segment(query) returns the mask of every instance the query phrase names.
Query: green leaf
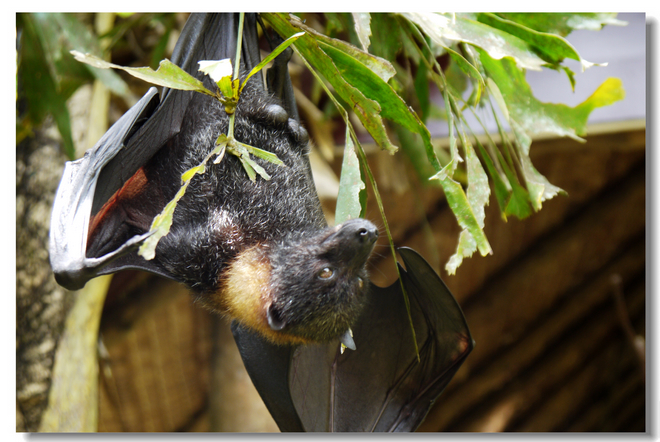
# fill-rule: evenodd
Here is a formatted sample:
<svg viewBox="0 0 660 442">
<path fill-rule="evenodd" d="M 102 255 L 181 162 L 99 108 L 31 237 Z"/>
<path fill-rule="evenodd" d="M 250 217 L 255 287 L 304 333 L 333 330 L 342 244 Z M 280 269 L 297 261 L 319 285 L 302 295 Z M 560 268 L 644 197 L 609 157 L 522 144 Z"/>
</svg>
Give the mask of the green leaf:
<svg viewBox="0 0 660 442">
<path fill-rule="evenodd" d="M 49 67 L 46 62 L 46 57 L 38 35 L 38 25 L 29 14 L 20 14 L 19 18 L 23 25 L 23 32 L 21 36 L 21 42 L 18 74 L 20 78 L 22 87 L 20 91 L 28 102 L 27 111 L 29 125 L 35 126 L 41 123 L 48 114 L 52 115 L 55 121 L 62 139 L 64 152 L 70 160 L 75 160 L 75 149 L 72 136 L 68 109 L 66 105 L 67 95 L 58 92 L 59 88 L 55 78 L 51 74 L 56 67 Z"/>
<path fill-rule="evenodd" d="M 507 219 L 507 214 L 505 209 L 507 206 L 511 192 L 511 187 L 508 182 L 504 180 L 500 173 L 497 169 L 494 161 L 488 152 L 477 138 L 475 136 L 476 145 L 482 160 L 482 162 L 486 167 L 488 174 L 492 180 L 496 199 L 500 208 L 500 212 L 505 222 Z"/>
<path fill-rule="evenodd" d="M 462 136 L 462 143 L 465 149 L 466 164 L 467 168 L 468 181 L 469 185 L 467 191 L 467 197 L 480 227 L 484 228 L 485 212 L 484 208 L 489 203 L 490 189 L 487 176 L 476 154 L 472 145 L 466 136 Z"/>
<path fill-rule="evenodd" d="M 402 13 L 403 16 L 420 27 L 424 33 L 430 37 L 437 44 L 446 48 L 461 42 L 469 43 L 484 50 L 494 59 L 500 59 L 504 57 L 512 57 L 518 66 L 525 69 L 540 70 L 545 61 L 536 55 L 529 44 L 517 37 L 469 18 L 464 14 L 418 13 Z"/>
<path fill-rule="evenodd" d="M 193 176 L 199 173 L 199 174 L 203 174 L 205 171 L 205 164 L 203 163 L 188 170 L 182 174 L 181 178 L 182 182 L 187 182 L 191 180 Z"/>
<path fill-rule="evenodd" d="M 402 36 L 396 19 L 389 14 L 383 13 L 370 13 L 372 35 L 370 48 L 370 52 L 375 55 L 381 57 L 386 60 L 395 60 L 398 53 L 402 47 Z"/>
<path fill-rule="evenodd" d="M 380 115 L 382 109 L 377 102 L 368 98 L 357 88 L 345 80 L 332 60 L 319 46 L 310 32 L 306 32 L 303 36 L 298 39 L 294 46 L 301 56 L 323 75 L 326 80 L 332 85 L 337 92 L 352 108 L 364 126 L 381 148 L 393 152 L 398 150 L 390 141 Z M 281 14 L 263 14 L 262 17 L 267 20 L 280 35 L 287 36 L 295 34 L 297 29 Z M 297 18 L 293 17 L 290 20 L 299 25 Z M 364 66 L 354 59 L 352 64 Z M 379 77 L 372 73 L 375 78 Z M 372 72 L 365 68 L 364 70 Z"/>
<path fill-rule="evenodd" d="M 455 63 L 460 69 L 462 71 L 476 82 L 473 101 L 475 105 L 478 104 L 485 88 L 485 82 L 479 71 L 460 54 L 452 49 L 447 47 L 447 51 Z"/>
<path fill-rule="evenodd" d="M 224 97 L 229 98 L 233 98 L 234 94 L 232 78 L 231 75 L 222 78 L 216 83 Z"/>
<path fill-rule="evenodd" d="M 514 120 L 511 123 L 517 141 L 516 146 L 517 155 L 520 159 L 522 172 L 529 194 L 529 200 L 535 211 L 540 211 L 543 201 L 548 200 L 559 194 L 566 194 L 565 190 L 553 185 L 533 167 L 529 154 L 531 139 L 519 125 Z"/>
<path fill-rule="evenodd" d="M 71 52 L 78 61 L 82 62 L 94 67 L 102 69 L 108 69 L 112 68 L 122 70 L 142 80 L 156 85 L 179 90 L 189 90 L 198 92 L 215 97 L 215 95 L 203 86 L 202 82 L 166 59 L 161 61 L 158 70 L 155 71 L 148 67 L 133 68 L 120 66 L 103 60 L 90 54 L 84 54 L 75 50 Z"/>
<path fill-rule="evenodd" d="M 260 149 L 246 144 L 240 143 L 245 147 L 248 152 L 260 158 L 277 165 L 283 166 L 285 165 L 277 156 L 277 155 L 271 152 Z"/>
<path fill-rule="evenodd" d="M 523 219 L 532 214 L 531 204 L 529 194 L 527 190 L 520 183 L 518 171 L 521 169 L 517 156 L 512 155 L 513 149 L 509 137 L 499 119 L 493 108 L 493 113 L 501 138 L 501 149 L 496 146 L 492 139 L 490 140 L 492 147 L 491 151 L 495 153 L 490 156 L 496 164 L 496 167 L 503 172 L 509 194 L 504 206 L 500 205 L 502 208 L 502 216 L 506 220 L 507 215 L 514 215 L 520 219 Z M 489 79 L 491 85 L 496 88 L 498 87 Z"/>
<path fill-rule="evenodd" d="M 331 38 L 314 30 L 314 29 L 306 26 L 296 17 L 291 15 L 288 20 L 289 24 L 296 28 L 301 29 L 313 37 L 315 41 L 320 42 L 346 54 L 357 60 L 377 75 L 386 82 L 396 74 L 396 70 L 388 60 L 375 56 L 352 45 L 342 40 Z M 283 15 L 279 14 L 280 18 L 284 19 Z M 272 14 L 266 14 L 267 17 Z"/>
<path fill-rule="evenodd" d="M 279 45 L 266 57 L 256 66 L 253 68 L 243 81 L 240 90 L 242 91 L 245 86 L 247 82 L 251 77 L 262 69 L 295 41 L 304 34 L 304 32 L 300 32 L 293 35 L 288 38 Z"/>
<path fill-rule="evenodd" d="M 570 85 L 573 92 L 575 91 L 575 83 L 576 85 L 575 75 L 573 71 L 567 67 L 566 66 L 562 66 L 561 68 L 566 74 L 569 80 Z"/>
<path fill-rule="evenodd" d="M 551 183 L 533 167 L 529 154 L 531 143 L 531 135 L 547 132 L 562 136 L 567 136 L 582 141 L 581 136 L 586 134 L 586 126 L 589 115 L 595 108 L 611 104 L 623 98 L 624 94 L 620 80 L 612 78 L 605 81 L 587 100 L 575 107 L 570 107 L 562 104 L 542 103 L 535 98 L 521 71 L 509 60 L 494 60 L 482 51 L 481 60 L 489 76 L 501 92 L 502 98 L 501 106 L 506 106 L 504 110 L 516 138 L 516 156 L 528 193 L 529 202 L 534 210 L 541 210 L 542 202 L 566 192 Z M 521 202 L 522 194 L 514 185 L 514 192 L 516 205 L 506 208 L 513 211 L 525 210 Z"/>
<path fill-rule="evenodd" d="M 617 13 L 499 13 L 496 15 L 537 31 L 556 34 L 565 37 L 574 30 L 582 29 L 587 30 L 598 31 L 605 25 L 624 25 L 627 23 L 616 19 Z"/>
<path fill-rule="evenodd" d="M 258 173 L 264 180 L 270 180 L 270 175 L 258 164 L 247 155 L 243 155 L 239 157 L 241 161 L 248 174 L 249 178 L 254 182 L 256 180 L 256 176 L 254 172 Z"/>
<path fill-rule="evenodd" d="M 346 29 L 345 22 L 343 16 L 346 14 L 328 12 L 324 14 L 326 21 L 327 19 L 326 28 L 326 33 L 329 35 L 335 35 L 342 32 Z"/>
<path fill-rule="evenodd" d="M 478 248 L 483 256 L 492 252 L 483 231 L 485 216 L 485 207 L 489 202 L 490 189 L 487 176 L 476 154 L 467 137 L 463 136 L 462 140 L 466 153 L 466 159 L 469 185 L 467 191 L 467 202 L 469 207 L 465 207 L 460 210 L 474 215 L 472 220 L 466 220 L 466 224 L 459 236 L 459 241 L 456 253 L 450 258 L 445 267 L 449 274 L 454 274 L 456 270 L 460 265 L 464 257 L 470 257 Z M 475 221 L 477 225 L 475 228 L 474 223 Z"/>
<path fill-rule="evenodd" d="M 393 89 L 389 84 L 385 82 L 369 69 L 345 53 L 337 50 L 333 47 L 320 43 L 320 47 L 330 56 L 339 72 L 344 79 L 368 98 L 377 102 L 380 107 L 380 114 L 384 117 L 403 126 L 409 130 L 420 135 L 426 149 L 428 159 L 437 171 L 441 168 L 434 152 L 429 131 L 417 115 Z"/>
<path fill-rule="evenodd" d="M 64 85 L 68 82 L 74 81 L 76 83 L 82 78 L 78 68 L 80 64 L 75 62 L 65 49 L 77 48 L 100 57 L 102 53 L 97 37 L 88 30 L 73 14 L 55 13 L 36 13 L 30 14 L 36 25 L 36 29 L 45 51 L 45 59 L 54 78 L 60 92 L 64 92 Z M 83 66 L 83 70 L 92 75 L 99 80 L 114 93 L 122 97 L 130 102 L 133 94 L 120 76 L 111 71 L 100 71 Z M 80 84 L 76 84 L 71 89 L 71 94 Z M 67 99 L 69 94 L 65 93 Z"/>
<path fill-rule="evenodd" d="M 458 152 L 456 135 L 455 134 L 454 113 L 450 101 L 450 96 L 448 93 L 444 93 L 443 95 L 449 132 L 449 138 L 450 156 L 450 161 L 445 168 L 447 174 L 451 177 L 453 177 L 459 162 L 463 161 Z"/>
<path fill-rule="evenodd" d="M 551 133 L 560 136 L 567 136 L 582 142 L 581 136 L 586 134 L 586 126 L 588 117 L 593 109 L 612 104 L 625 96 L 620 79 L 609 78 L 584 102 L 575 107 L 571 107 L 563 104 L 545 103 L 541 102 L 534 97 L 530 87 L 526 81 L 524 73 L 511 59 L 495 60 L 483 51 L 479 50 L 480 59 L 490 78 L 497 86 L 502 98 L 498 103 L 510 122 L 515 121 L 522 130 L 531 135 L 546 133 Z"/>
<path fill-rule="evenodd" d="M 529 192 L 522 186 L 516 173 L 504 158 L 499 150 L 496 150 L 496 153 L 498 164 L 502 169 L 508 181 L 509 188 L 511 189 L 503 209 L 503 216 L 513 215 L 520 219 L 524 219 L 532 214 L 532 210 Z M 503 143 L 508 143 L 508 140 L 504 140 Z"/>
<path fill-rule="evenodd" d="M 410 161 L 417 174 L 424 183 L 428 183 L 434 185 L 440 185 L 435 181 L 427 181 L 438 172 L 429 162 L 425 150 L 424 145 L 419 135 L 411 132 L 399 125 L 394 124 L 394 128 L 403 150 Z"/>
<path fill-rule="evenodd" d="M 175 21 L 175 17 L 171 16 L 168 16 L 163 18 L 159 17 L 155 17 L 155 19 L 159 24 L 163 26 L 164 30 L 163 34 L 158 40 L 152 51 L 150 59 L 150 66 L 156 66 L 160 60 L 166 58 L 166 54 L 167 48 L 170 38 Z M 113 72 L 111 71 L 102 71 L 105 72 Z"/>
<path fill-rule="evenodd" d="M 520 38 L 535 48 L 545 61 L 553 65 L 557 66 L 566 58 L 572 59 L 580 62 L 584 69 L 593 65 L 580 57 L 576 50 L 570 43 L 560 36 L 550 33 L 540 32 L 522 25 L 513 21 L 507 20 L 494 14 L 486 13 L 478 14 L 478 20 L 483 23 Z"/>
<path fill-rule="evenodd" d="M 214 161 L 214 165 L 220 163 L 224 157 L 226 151 L 226 147 L 228 143 L 228 139 L 226 134 L 221 134 L 216 141 L 214 150 L 213 150 L 211 155 L 217 155 Z"/>
<path fill-rule="evenodd" d="M 486 82 L 489 94 L 498 106 L 502 112 L 505 118 L 508 122 L 510 119 L 509 111 L 508 109 L 507 102 L 504 97 L 497 84 L 491 77 L 487 77 Z"/>
<path fill-rule="evenodd" d="M 155 257 L 155 250 L 157 245 L 161 238 L 169 233 L 172 223 L 173 214 L 178 202 L 184 194 L 191 180 L 189 180 L 184 183 L 175 196 L 165 207 L 161 213 L 154 218 L 150 230 L 155 232 L 145 240 L 138 250 L 138 254 L 148 261 Z"/>
<path fill-rule="evenodd" d="M 457 269 L 461 264 L 464 257 L 471 257 L 477 247 L 473 237 L 468 230 L 464 229 L 459 233 L 459 239 L 456 251 L 449 259 L 445 266 L 445 270 L 451 275 L 455 274 Z"/>
<path fill-rule="evenodd" d="M 468 86 L 469 82 L 469 77 L 463 69 L 459 66 L 457 62 L 452 60 L 444 73 L 448 88 L 451 88 L 455 96 L 462 97 L 464 92 L 467 91 Z M 477 88 L 473 88 L 473 93 Z"/>
<path fill-rule="evenodd" d="M 463 230 L 459 239 L 459 245 L 456 253 L 450 259 L 446 265 L 445 268 L 449 274 L 454 274 L 456 270 L 462 261 L 463 257 L 471 255 L 475 249 L 480 251 L 482 257 L 493 252 L 484 233 L 482 227 L 469 202 L 468 198 L 460 184 L 449 177 L 446 170 L 448 166 L 447 166 L 431 179 L 438 179 L 446 196 L 448 204 L 456 216 L 459 225 Z"/>
<path fill-rule="evenodd" d="M 339 185 L 339 191 L 337 199 L 335 214 L 335 222 L 338 224 L 350 219 L 360 218 L 362 207 L 360 200 L 360 195 L 365 189 L 365 185 L 361 178 L 360 165 L 350 133 L 347 127 L 346 136 L 346 141 Z"/>
<path fill-rule="evenodd" d="M 394 91 L 392 87 L 367 67 L 347 54 L 323 43 L 318 44 L 325 53 L 331 57 L 340 74 L 347 82 L 361 91 L 366 97 L 379 103 L 381 108 L 381 113 L 384 117 L 403 125 L 412 131 L 418 133 L 422 130 L 423 124 L 416 114 L 410 109 L 402 98 Z"/>
<path fill-rule="evenodd" d="M 428 69 L 425 63 L 418 64 L 417 72 L 415 76 L 413 86 L 414 84 L 415 93 L 420 106 L 420 110 L 422 115 L 421 119 L 424 123 L 428 120 L 429 112 L 431 104 L 428 73 Z"/>
<path fill-rule="evenodd" d="M 589 98 L 575 108 L 578 116 L 579 115 L 580 121 L 584 121 L 584 124 L 580 125 L 576 131 L 579 134 L 586 134 L 586 120 L 588 116 L 594 109 L 610 105 L 625 98 L 625 92 L 623 88 L 622 82 L 619 78 L 611 77 L 603 82 Z"/>
</svg>

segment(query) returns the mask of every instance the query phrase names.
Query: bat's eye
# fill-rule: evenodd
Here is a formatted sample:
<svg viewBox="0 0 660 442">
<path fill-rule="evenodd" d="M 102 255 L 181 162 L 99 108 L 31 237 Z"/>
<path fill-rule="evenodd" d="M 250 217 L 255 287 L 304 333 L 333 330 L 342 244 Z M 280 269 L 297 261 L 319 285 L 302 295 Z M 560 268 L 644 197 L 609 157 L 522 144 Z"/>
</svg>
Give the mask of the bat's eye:
<svg viewBox="0 0 660 442">
<path fill-rule="evenodd" d="M 335 272 L 332 268 L 328 267 L 325 267 L 318 273 L 318 277 L 323 280 L 328 280 L 332 278 L 334 276 Z"/>
</svg>

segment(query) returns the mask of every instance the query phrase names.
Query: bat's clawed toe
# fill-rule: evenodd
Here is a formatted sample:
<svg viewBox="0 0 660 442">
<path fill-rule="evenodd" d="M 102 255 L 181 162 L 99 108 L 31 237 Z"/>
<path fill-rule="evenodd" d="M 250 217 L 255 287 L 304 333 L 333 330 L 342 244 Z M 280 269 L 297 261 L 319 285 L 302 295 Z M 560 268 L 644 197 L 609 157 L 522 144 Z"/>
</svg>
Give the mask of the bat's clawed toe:
<svg viewBox="0 0 660 442">
<path fill-rule="evenodd" d="M 288 121 L 288 126 L 290 131 L 294 137 L 297 142 L 301 144 L 306 144 L 309 140 L 309 135 L 307 131 L 303 126 L 299 124 L 299 122 L 294 119 L 290 118 Z"/>
<path fill-rule="evenodd" d="M 289 116 L 285 109 L 281 106 L 277 104 L 270 104 L 264 109 L 266 113 L 269 120 L 273 123 L 279 125 L 283 125 L 287 123 Z"/>
</svg>

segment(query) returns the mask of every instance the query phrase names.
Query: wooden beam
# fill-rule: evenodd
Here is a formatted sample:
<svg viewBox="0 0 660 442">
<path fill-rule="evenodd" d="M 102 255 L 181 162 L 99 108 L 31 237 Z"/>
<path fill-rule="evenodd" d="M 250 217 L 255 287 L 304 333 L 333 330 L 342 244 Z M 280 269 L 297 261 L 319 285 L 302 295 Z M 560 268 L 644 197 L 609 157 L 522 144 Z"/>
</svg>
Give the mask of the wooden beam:
<svg viewBox="0 0 660 442">
<path fill-rule="evenodd" d="M 577 404 L 583 396 L 589 394 L 591 385 L 585 385 L 586 379 L 591 381 L 615 359 L 625 339 L 618 330 L 618 323 L 614 309 L 609 306 L 598 310 L 576 329 L 567 331 L 561 342 L 558 343 L 537 362 L 534 367 L 497 392 L 482 404 L 467 412 L 461 417 L 457 426 L 450 427 L 449 431 L 509 431 L 513 430 L 530 431 L 551 431 L 556 422 L 566 418 L 566 414 L 559 414 L 562 407 L 568 412 L 572 412 L 573 398 Z M 637 290 L 633 295 L 632 311 L 639 312 L 644 308 L 645 294 L 644 290 Z M 537 420 L 531 420 L 529 424 L 518 427 L 514 427 L 516 420 L 536 409 L 547 410 L 538 414 L 534 414 Z M 634 354 L 627 352 L 630 363 L 634 363 Z M 584 367 L 583 376 L 577 376 Z M 581 382 L 581 390 L 576 386 Z"/>
<path fill-rule="evenodd" d="M 538 317 L 532 325 L 525 328 L 514 344 L 491 354 L 487 363 L 480 368 L 460 370 L 436 405 L 429 414 L 421 430 L 426 431 L 444 431 L 454 422 L 478 406 L 485 398 L 497 395 L 503 386 L 516 383 L 526 370 L 530 370 L 561 337 L 568 330 L 575 327 L 589 317 L 590 313 L 599 306 L 611 304 L 609 274 L 618 273 L 625 282 L 635 277 L 644 267 L 645 258 L 644 254 L 645 244 L 641 240 L 626 252 L 590 278 L 589 282 L 566 293 L 562 300 L 543 316 Z M 477 339 L 477 347 L 491 345 L 491 341 L 497 342 L 497 336 L 480 343 Z"/>
</svg>

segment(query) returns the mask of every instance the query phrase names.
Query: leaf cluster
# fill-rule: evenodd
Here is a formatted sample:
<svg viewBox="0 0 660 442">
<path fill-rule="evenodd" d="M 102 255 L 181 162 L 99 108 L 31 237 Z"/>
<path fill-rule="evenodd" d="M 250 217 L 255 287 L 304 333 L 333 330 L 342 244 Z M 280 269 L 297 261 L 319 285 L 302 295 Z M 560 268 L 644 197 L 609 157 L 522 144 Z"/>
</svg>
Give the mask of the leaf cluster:
<svg viewBox="0 0 660 442">
<path fill-rule="evenodd" d="M 543 132 L 584 141 L 588 116 L 593 109 L 611 104 L 623 98 L 624 94 L 620 79 L 607 79 L 587 100 L 575 107 L 541 102 L 535 98 L 525 78 L 525 71 L 547 68 L 564 72 L 568 80 L 567 87 L 575 87 L 575 73 L 563 63 L 569 58 L 579 62 L 582 70 L 596 65 L 581 58 L 576 50 L 564 37 L 574 29 L 600 29 L 604 24 L 621 25 L 614 14 L 447 14 L 423 13 L 378 14 L 357 13 L 353 14 L 326 14 L 325 30 L 317 30 L 306 24 L 320 21 L 284 14 L 262 14 L 265 20 L 284 38 L 302 30 L 307 33 L 294 44 L 295 50 L 337 107 L 346 125 L 346 146 L 337 207 L 338 221 L 364 214 L 364 176 L 371 182 L 389 236 L 389 231 L 376 186 L 349 115 L 353 113 L 378 145 L 389 152 L 399 150 L 388 134 L 396 133 L 403 150 L 420 176 L 440 185 L 462 230 L 456 252 L 445 265 L 449 274 L 454 273 L 464 258 L 477 251 L 484 256 L 492 251 L 484 232 L 485 208 L 493 188 L 503 219 L 513 216 L 522 219 L 541 209 L 542 203 L 563 191 L 552 184 L 535 169 L 529 156 L 532 137 Z M 431 116 L 441 116 L 449 126 L 449 152 L 434 147 L 426 123 Z M 488 142 L 482 145 L 465 118 L 466 111 L 472 113 L 486 133 Z M 442 95 L 444 107 L 438 107 L 429 101 L 430 85 L 435 85 Z M 499 133 L 490 135 L 484 123 L 484 113 L 495 119 Z M 329 35 L 341 35 L 352 43 Z"/>
<path fill-rule="evenodd" d="M 345 148 L 335 221 L 362 216 L 366 209 L 366 180 L 371 183 L 390 243 L 391 237 L 376 184 L 365 154 L 353 123 L 356 118 L 380 148 L 394 154 L 400 148 L 423 180 L 441 187 L 462 231 L 456 252 L 445 266 L 453 274 L 464 258 L 477 251 L 484 256 L 492 251 L 484 232 L 485 210 L 492 189 L 502 217 L 524 218 L 541 209 L 542 203 L 562 192 L 535 169 L 529 155 L 532 137 L 542 132 L 582 140 L 591 110 L 621 100 L 624 94 L 620 79 L 607 79 L 586 101 L 574 107 L 538 101 L 524 78 L 526 70 L 552 69 L 566 73 L 568 88 L 575 85 L 576 75 L 564 62 L 569 59 L 577 61 L 582 70 L 595 65 L 581 58 L 576 49 L 564 38 L 574 29 L 598 30 L 605 25 L 621 25 L 614 14 L 522 14 L 500 13 L 457 14 L 413 13 L 391 14 L 329 13 L 322 16 L 270 13 L 261 15 L 265 22 L 284 39 L 296 36 L 293 49 L 315 78 L 312 94 L 325 94 L 345 126 Z M 30 111 L 16 119 L 19 138 L 48 114 L 55 116 L 68 155 L 74 156 L 65 101 L 79 85 L 93 77 L 103 81 L 113 92 L 126 97 L 129 93 L 123 80 L 110 70 L 87 68 L 94 65 L 109 67 L 94 35 L 72 14 L 20 14 L 17 19 L 19 30 L 19 89 L 23 90 Z M 221 100 L 230 114 L 245 83 L 227 79 L 217 82 L 220 92 L 207 91 L 198 81 L 164 59 L 157 70 L 114 66 L 154 84 L 205 93 Z M 219 138 L 217 145 L 240 157 L 252 180 L 259 171 L 248 155 L 263 152 L 232 144 L 231 132 L 227 140 Z M 444 118 L 449 128 L 449 149 L 435 147 L 427 126 L 429 119 Z M 487 135 L 485 144 L 480 141 L 464 116 L 471 112 Z M 128 27 L 125 20 L 106 36 L 115 44 Z M 71 48 L 86 52 L 86 65 L 76 63 L 68 53 Z M 429 99 L 431 87 L 437 88 L 443 98 L 440 106 Z M 487 117 L 497 121 L 497 134 L 489 134 L 484 122 Z M 162 37 L 154 52 L 163 50 Z"/>
</svg>

